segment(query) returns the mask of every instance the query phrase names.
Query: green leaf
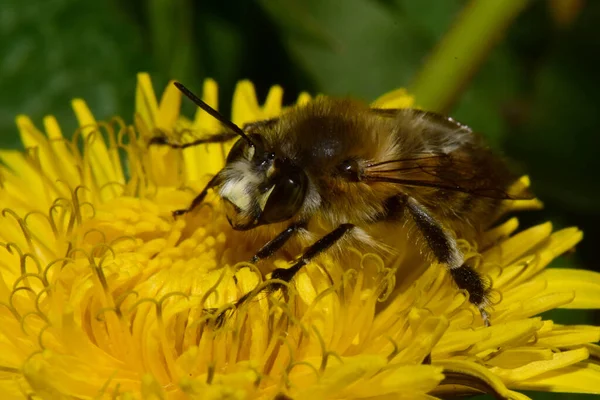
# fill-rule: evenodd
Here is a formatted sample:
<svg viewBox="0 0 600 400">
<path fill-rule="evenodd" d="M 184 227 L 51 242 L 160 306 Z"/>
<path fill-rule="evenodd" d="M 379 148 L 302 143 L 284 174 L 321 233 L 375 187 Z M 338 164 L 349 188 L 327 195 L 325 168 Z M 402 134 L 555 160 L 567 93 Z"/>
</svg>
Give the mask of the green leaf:
<svg viewBox="0 0 600 400">
<path fill-rule="evenodd" d="M 70 100 L 75 97 L 80 97 L 87 101 L 97 118 L 107 118 L 119 113 L 128 119 L 132 114 L 135 74 L 140 70 L 153 69 L 143 48 L 141 30 L 110 2 L 89 2 L 62 0 L 57 1 L 31 0 L 24 2 L 16 0 L 5 0 L 0 10 L 0 28 L 2 36 L 0 43 L 0 114 L 1 146 L 19 146 L 14 119 L 17 114 L 29 114 L 40 127 L 42 116 L 49 114 L 56 115 L 66 135 L 70 136 L 76 127 L 76 122 L 70 107 Z"/>
<path fill-rule="evenodd" d="M 312 78 L 318 88 L 327 94 L 340 96 L 353 95 L 369 101 L 394 88 L 406 86 L 429 49 L 434 44 L 437 33 L 427 31 L 432 27 L 419 20 L 412 19 L 413 11 L 403 2 L 389 3 L 360 0 L 334 1 L 305 1 L 265 0 L 261 2 L 281 31 L 287 48 L 295 60 Z M 307 27 L 303 31 L 297 27 Z"/>
</svg>

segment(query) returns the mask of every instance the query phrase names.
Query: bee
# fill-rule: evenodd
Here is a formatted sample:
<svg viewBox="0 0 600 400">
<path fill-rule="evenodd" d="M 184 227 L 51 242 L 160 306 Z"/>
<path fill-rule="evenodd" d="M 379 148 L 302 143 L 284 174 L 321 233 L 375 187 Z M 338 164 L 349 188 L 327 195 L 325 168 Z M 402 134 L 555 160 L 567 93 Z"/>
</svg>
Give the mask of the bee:
<svg viewBox="0 0 600 400">
<path fill-rule="evenodd" d="M 229 222 L 234 230 L 262 232 L 266 242 L 255 254 L 251 261 L 255 263 L 272 256 L 291 242 L 305 249 L 290 268 L 274 268 L 270 278 L 290 282 L 298 271 L 323 252 L 340 250 L 343 244 L 369 249 L 383 249 L 393 254 L 393 249 L 406 234 L 403 225 L 413 227 L 410 241 L 426 259 L 444 264 L 457 287 L 468 292 L 469 301 L 479 309 L 486 326 L 490 323 L 487 311 L 489 288 L 482 276 L 466 262 L 457 244 L 459 238 L 476 241 L 482 231 L 493 223 L 504 200 L 533 198 L 529 192 L 509 193 L 509 188 L 516 180 L 504 161 L 495 155 L 470 128 L 450 118 L 431 112 L 414 109 L 377 109 L 352 99 L 318 98 L 305 105 L 293 107 L 278 117 L 239 127 L 214 110 L 177 81 L 176 87 L 197 105 L 219 121 L 224 129 L 221 133 L 187 143 L 173 143 L 163 136 L 151 138 L 149 144 L 183 148 L 208 143 L 225 142 L 238 138 L 228 154 L 225 166 L 208 183 L 186 209 L 173 211 L 174 216 L 180 216 L 196 208 L 212 188 L 222 199 Z"/>
</svg>

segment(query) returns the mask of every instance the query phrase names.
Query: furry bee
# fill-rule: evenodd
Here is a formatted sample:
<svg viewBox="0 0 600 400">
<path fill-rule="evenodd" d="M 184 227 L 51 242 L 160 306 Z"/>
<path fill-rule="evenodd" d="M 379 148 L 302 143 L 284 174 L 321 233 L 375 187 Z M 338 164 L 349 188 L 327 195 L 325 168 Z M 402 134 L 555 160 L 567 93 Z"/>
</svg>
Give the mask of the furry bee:
<svg viewBox="0 0 600 400">
<path fill-rule="evenodd" d="M 531 198 L 531 193 L 509 194 L 509 187 L 516 180 L 502 160 L 493 154 L 471 129 L 449 118 L 430 112 L 413 109 L 378 109 L 350 99 L 319 98 L 305 105 L 292 108 L 279 117 L 238 127 L 202 101 L 180 83 L 174 83 L 182 92 L 201 108 L 220 121 L 225 129 L 222 133 L 183 144 L 173 143 L 163 136 L 151 138 L 150 144 L 182 148 L 213 142 L 224 142 L 238 138 L 228 154 L 225 167 L 212 178 L 187 209 L 173 211 L 175 216 L 189 212 L 201 203 L 210 189 L 215 190 L 225 205 L 228 220 L 234 229 L 261 231 L 266 241 L 251 260 L 256 262 L 269 257 L 292 242 L 307 247 L 291 267 L 274 269 L 270 278 L 290 282 L 301 268 L 322 252 L 339 250 L 341 243 L 365 249 L 383 249 L 392 254 L 399 240 L 406 237 L 398 227 L 409 223 L 414 233 L 409 240 L 429 260 L 445 264 L 457 286 L 468 292 L 470 302 L 479 308 L 485 323 L 489 325 L 487 285 L 475 269 L 466 263 L 457 245 L 457 237 L 477 242 L 480 232 L 490 225 L 504 200 Z"/>
</svg>

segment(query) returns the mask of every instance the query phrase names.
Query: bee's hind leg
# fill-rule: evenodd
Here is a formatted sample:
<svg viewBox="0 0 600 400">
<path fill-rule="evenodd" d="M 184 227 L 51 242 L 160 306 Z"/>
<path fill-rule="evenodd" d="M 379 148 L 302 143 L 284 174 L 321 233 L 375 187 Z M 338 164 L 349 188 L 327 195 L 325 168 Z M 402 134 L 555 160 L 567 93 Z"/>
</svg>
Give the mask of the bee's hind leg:
<svg viewBox="0 0 600 400">
<path fill-rule="evenodd" d="M 405 202 L 405 206 L 424 238 L 428 246 L 432 253 L 438 261 L 447 265 L 449 269 L 450 274 L 458 287 L 469 293 L 469 301 L 473 304 L 478 307 L 486 327 L 490 325 L 489 313 L 485 310 L 488 303 L 487 295 L 488 289 L 486 283 L 479 273 L 470 266 L 464 263 L 463 256 L 458 248 L 456 241 L 453 235 L 449 232 L 431 215 L 427 209 L 417 202 L 414 198 L 408 197 Z"/>
<path fill-rule="evenodd" d="M 451 268 L 449 271 L 453 279 L 459 288 L 466 290 L 469 294 L 469 301 L 478 307 L 485 326 L 490 326 L 490 316 L 486 309 L 488 302 L 487 293 L 488 295 L 488 289 L 484 280 L 478 272 L 473 269 L 474 268 L 464 263 L 462 265 L 456 268 Z"/>
</svg>

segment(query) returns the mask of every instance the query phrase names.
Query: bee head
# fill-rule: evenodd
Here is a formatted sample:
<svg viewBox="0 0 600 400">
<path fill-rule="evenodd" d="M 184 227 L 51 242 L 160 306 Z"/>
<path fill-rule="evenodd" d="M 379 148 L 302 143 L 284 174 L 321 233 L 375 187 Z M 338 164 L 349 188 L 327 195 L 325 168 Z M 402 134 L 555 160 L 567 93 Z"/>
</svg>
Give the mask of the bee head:
<svg viewBox="0 0 600 400">
<path fill-rule="evenodd" d="M 217 190 L 224 201 L 228 219 L 233 228 L 237 230 L 248 230 L 260 225 L 270 224 L 290 219 L 299 211 L 304 201 L 308 187 L 308 179 L 306 173 L 286 158 L 277 157 L 275 153 L 268 151 L 259 135 L 250 135 L 250 140 L 239 139 L 232 148 L 227 158 L 227 163 L 224 169 L 219 173 L 221 182 Z"/>
<path fill-rule="evenodd" d="M 246 132 L 203 101 L 178 81 L 173 83 L 177 88 L 203 110 L 215 118 L 227 129 L 241 137 L 230 150 L 225 168 L 219 172 L 214 186 L 226 204 L 228 220 L 235 230 L 246 230 L 262 225 L 284 221 L 293 217 L 300 209 L 304 201 L 308 187 L 308 179 L 304 171 L 285 158 L 279 158 L 272 152 L 265 148 L 262 138 L 256 134 L 248 136 Z"/>
</svg>

